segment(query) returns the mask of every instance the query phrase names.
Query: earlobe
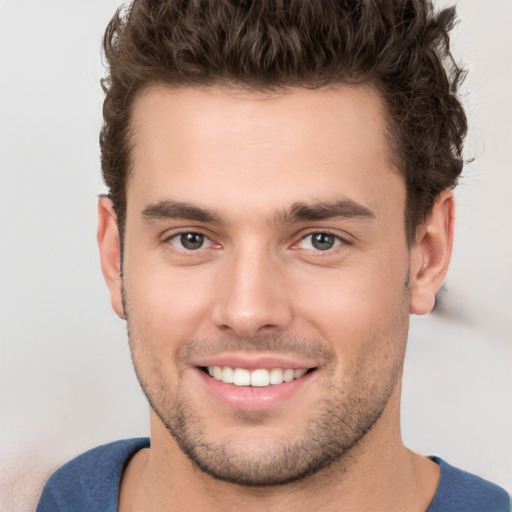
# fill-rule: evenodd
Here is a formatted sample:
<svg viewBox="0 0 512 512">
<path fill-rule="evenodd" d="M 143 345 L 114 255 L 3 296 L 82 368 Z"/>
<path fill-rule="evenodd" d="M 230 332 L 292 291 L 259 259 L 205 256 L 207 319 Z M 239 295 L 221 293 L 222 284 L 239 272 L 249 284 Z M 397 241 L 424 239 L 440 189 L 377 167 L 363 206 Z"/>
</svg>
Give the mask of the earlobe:
<svg viewBox="0 0 512 512">
<path fill-rule="evenodd" d="M 122 296 L 121 260 L 120 243 L 119 234 L 116 216 L 111 200 L 106 196 L 100 196 L 98 203 L 98 221 L 97 238 L 100 254 L 101 265 L 104 278 L 110 293 L 112 307 L 118 316 L 124 319 L 124 312 Z"/>
<path fill-rule="evenodd" d="M 411 313 L 421 315 L 429 313 L 434 307 L 436 294 L 441 286 L 447 273 L 452 251 L 455 208 L 453 193 L 449 190 L 444 190 L 438 197 L 427 220 L 417 229 L 415 246 L 411 249 L 411 285 L 410 308 Z"/>
</svg>

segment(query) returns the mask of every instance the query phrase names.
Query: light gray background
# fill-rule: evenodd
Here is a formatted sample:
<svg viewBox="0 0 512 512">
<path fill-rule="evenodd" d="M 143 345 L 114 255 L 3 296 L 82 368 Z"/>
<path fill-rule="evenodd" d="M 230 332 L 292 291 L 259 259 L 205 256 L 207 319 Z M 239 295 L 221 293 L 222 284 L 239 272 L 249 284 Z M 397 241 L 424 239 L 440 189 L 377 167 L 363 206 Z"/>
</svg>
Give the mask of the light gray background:
<svg viewBox="0 0 512 512">
<path fill-rule="evenodd" d="M 123 323 L 111 312 L 106 288 L 102 281 L 95 240 L 96 195 L 102 191 L 97 138 L 101 120 L 102 95 L 98 83 L 101 75 L 100 46 L 103 30 L 119 1 L 115 0 L 0 0 L 0 271 L 0 510 L 7 512 L 31 511 L 48 474 L 63 462 L 89 447 L 120 438 L 148 434 L 147 406 L 132 371 Z M 512 489 L 512 169 L 512 104 L 509 97 L 512 90 L 512 0 L 458 0 L 461 22 L 452 36 L 455 53 L 471 72 L 462 92 L 471 124 L 467 155 L 479 157 L 467 169 L 458 191 L 458 220 L 455 250 L 441 313 L 413 319 L 404 381 L 403 430 L 405 441 L 420 453 L 439 454 L 450 462 Z"/>
</svg>

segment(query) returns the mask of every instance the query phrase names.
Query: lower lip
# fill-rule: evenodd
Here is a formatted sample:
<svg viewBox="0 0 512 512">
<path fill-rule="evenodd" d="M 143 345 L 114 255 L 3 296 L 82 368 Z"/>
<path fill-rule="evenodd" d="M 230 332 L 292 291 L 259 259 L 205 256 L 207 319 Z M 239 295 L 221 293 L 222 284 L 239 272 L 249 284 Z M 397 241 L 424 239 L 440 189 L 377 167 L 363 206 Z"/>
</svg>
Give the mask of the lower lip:
<svg viewBox="0 0 512 512">
<path fill-rule="evenodd" d="M 309 382 L 316 372 L 311 372 L 298 379 L 288 382 L 264 387 L 242 386 L 237 386 L 233 384 L 228 384 L 211 377 L 201 370 L 197 369 L 199 376 L 207 388 L 218 400 L 231 408 L 246 411 L 260 411 L 272 408 L 279 405 L 292 397 L 299 392 L 304 385 Z"/>
</svg>

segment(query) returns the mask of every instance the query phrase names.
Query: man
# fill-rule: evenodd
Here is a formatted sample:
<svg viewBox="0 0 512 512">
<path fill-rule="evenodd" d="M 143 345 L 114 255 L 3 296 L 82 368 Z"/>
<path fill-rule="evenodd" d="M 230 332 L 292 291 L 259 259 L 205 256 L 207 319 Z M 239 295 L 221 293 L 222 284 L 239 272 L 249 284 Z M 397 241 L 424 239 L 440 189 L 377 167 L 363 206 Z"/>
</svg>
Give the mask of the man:
<svg viewBox="0 0 512 512">
<path fill-rule="evenodd" d="M 151 438 L 116 442 L 84 454 L 60 469 L 47 483 L 37 510 L 236 510 L 509 511 L 509 498 L 503 489 L 448 465 L 442 459 L 421 457 L 405 447 L 400 436 L 400 390 L 410 313 L 428 314 L 447 271 L 453 238 L 454 209 L 452 192 L 462 168 L 461 155 L 467 120 L 454 92 L 462 74 L 449 55 L 447 33 L 453 22 L 453 10 L 435 14 L 427 1 L 220 1 L 136 0 L 127 12 L 118 11 L 107 29 L 104 47 L 109 66 L 101 141 L 103 174 L 110 195 L 100 198 L 98 236 L 102 266 L 115 312 L 127 321 L 134 368 L 151 407 Z"/>
</svg>

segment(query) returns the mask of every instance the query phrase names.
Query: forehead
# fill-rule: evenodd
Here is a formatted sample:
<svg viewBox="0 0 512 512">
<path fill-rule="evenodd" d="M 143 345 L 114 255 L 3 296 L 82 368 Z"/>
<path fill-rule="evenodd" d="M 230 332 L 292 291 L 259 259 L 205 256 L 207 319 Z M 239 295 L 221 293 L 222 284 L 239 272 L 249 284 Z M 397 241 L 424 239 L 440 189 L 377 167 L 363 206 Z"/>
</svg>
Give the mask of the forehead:
<svg viewBox="0 0 512 512">
<path fill-rule="evenodd" d="M 384 191 L 391 185 L 403 196 L 402 181 L 390 158 L 385 114 L 380 96 L 372 86 L 340 86 L 313 90 L 293 88 L 277 93 L 258 93 L 223 87 L 211 87 L 202 89 L 153 87 L 144 92 L 135 102 L 132 119 L 133 142 L 132 153 L 132 170 L 127 186 L 128 206 L 144 207 L 144 203 L 169 197 L 183 201 L 199 202 L 211 209 L 226 208 L 230 205 L 244 207 L 243 197 L 257 205 L 279 208 L 298 201 L 338 199 L 346 196 L 368 206 L 385 199 Z"/>
</svg>

